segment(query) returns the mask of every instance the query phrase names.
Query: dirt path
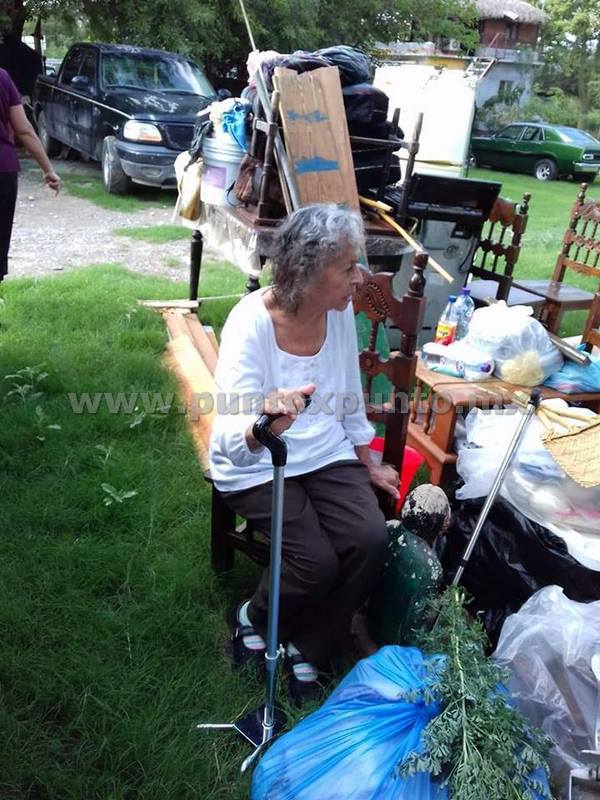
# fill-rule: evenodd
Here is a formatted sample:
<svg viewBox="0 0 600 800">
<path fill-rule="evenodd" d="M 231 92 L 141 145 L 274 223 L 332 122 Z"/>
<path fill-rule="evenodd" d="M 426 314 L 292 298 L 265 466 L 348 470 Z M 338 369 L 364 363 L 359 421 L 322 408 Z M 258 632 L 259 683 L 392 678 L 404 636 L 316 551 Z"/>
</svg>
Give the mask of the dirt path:
<svg viewBox="0 0 600 800">
<path fill-rule="evenodd" d="M 23 160 L 19 182 L 19 191 L 9 261 L 9 277 L 41 276 L 100 263 L 114 262 L 122 264 L 133 271 L 166 277 L 176 280 L 186 280 L 189 258 L 189 239 L 182 239 L 160 244 L 152 244 L 114 235 L 113 231 L 118 228 L 170 224 L 175 198 L 174 192 L 164 193 L 169 209 L 149 208 L 130 213 L 105 209 L 89 201 L 72 196 L 65 190 L 57 198 L 41 184 L 39 171 L 34 169 L 34 162 Z M 56 164 L 61 173 L 70 172 L 99 176 L 99 166 L 77 162 L 72 163 L 61 161 Z"/>
</svg>

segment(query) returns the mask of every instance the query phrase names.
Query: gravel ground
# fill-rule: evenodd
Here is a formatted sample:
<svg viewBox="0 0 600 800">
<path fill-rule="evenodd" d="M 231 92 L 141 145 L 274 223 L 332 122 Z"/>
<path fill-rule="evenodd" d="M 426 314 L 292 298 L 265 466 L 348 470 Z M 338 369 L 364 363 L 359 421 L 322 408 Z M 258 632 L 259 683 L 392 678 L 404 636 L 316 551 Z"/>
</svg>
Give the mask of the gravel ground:
<svg viewBox="0 0 600 800">
<path fill-rule="evenodd" d="M 40 174 L 32 161 L 23 159 L 9 261 L 8 277 L 43 276 L 82 267 L 109 262 L 119 263 L 136 272 L 161 276 L 180 281 L 187 280 L 189 260 L 189 241 L 184 239 L 158 244 L 152 244 L 114 235 L 113 230 L 120 228 L 170 224 L 176 197 L 175 192 L 164 192 L 169 209 L 151 208 L 129 213 L 101 208 L 90 201 L 71 196 L 64 189 L 57 197 L 41 183 Z M 99 175 L 99 165 L 79 162 L 58 161 L 56 166 L 62 174 L 70 171 L 81 174 Z"/>
</svg>

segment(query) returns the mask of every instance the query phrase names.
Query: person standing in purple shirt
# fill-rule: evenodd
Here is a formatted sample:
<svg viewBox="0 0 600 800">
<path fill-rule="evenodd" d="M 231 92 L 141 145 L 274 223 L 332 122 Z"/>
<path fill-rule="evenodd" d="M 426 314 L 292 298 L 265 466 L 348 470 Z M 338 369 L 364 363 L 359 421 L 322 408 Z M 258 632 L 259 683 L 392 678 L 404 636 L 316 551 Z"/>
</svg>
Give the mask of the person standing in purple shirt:
<svg viewBox="0 0 600 800">
<path fill-rule="evenodd" d="M 6 276 L 8 269 L 8 256 L 17 192 L 17 180 L 19 165 L 15 140 L 19 142 L 37 162 L 43 172 L 44 183 L 58 195 L 61 184 L 60 178 L 56 175 L 39 139 L 25 114 L 19 93 L 7 71 L 0 67 L 0 282 Z"/>
</svg>

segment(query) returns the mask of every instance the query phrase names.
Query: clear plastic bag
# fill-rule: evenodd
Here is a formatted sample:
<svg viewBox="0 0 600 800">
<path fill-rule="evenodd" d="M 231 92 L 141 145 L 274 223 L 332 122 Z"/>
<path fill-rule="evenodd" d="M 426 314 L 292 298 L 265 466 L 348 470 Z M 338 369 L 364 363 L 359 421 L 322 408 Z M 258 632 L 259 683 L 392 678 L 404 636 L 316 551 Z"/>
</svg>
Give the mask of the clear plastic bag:
<svg viewBox="0 0 600 800">
<path fill-rule="evenodd" d="M 538 385 L 562 367 L 564 360 L 557 348 L 551 342 L 547 332 L 540 323 L 531 316 L 532 308 L 525 306 L 508 307 L 504 301 L 499 301 L 493 305 L 476 310 L 469 326 L 469 333 L 464 341 L 490 354 L 496 365 L 496 373 L 501 378 L 510 382 L 530 386 Z"/>
<path fill-rule="evenodd" d="M 387 646 L 357 664 L 318 711 L 307 717 L 291 731 L 276 741 L 259 763 L 252 777 L 251 800 L 396 800 L 446 800 L 448 793 L 425 772 L 408 778 L 399 778 L 396 769 L 409 753 L 419 748 L 422 730 L 438 711 L 437 704 L 411 703 L 399 699 L 399 693 L 422 688 L 425 680 L 424 657 L 418 649 Z"/>
<path fill-rule="evenodd" d="M 543 427 L 537 419 L 532 419 L 501 487 L 501 495 L 529 519 L 543 526 L 563 539 L 571 555 L 589 569 L 600 571 L 600 487 L 588 488 L 581 487 L 566 474 L 543 445 L 540 437 Z M 465 420 L 466 444 L 459 449 L 457 470 L 465 484 L 455 492 L 458 500 L 475 499 L 489 494 L 501 460 L 521 418 L 521 413 L 511 408 L 500 410 L 485 411 L 478 409 L 471 410 Z"/>
<path fill-rule="evenodd" d="M 465 420 L 466 446 L 460 447 L 457 464 L 457 470 L 465 485 L 456 491 L 456 497 L 460 500 L 471 499 L 486 496 L 490 490 L 502 459 L 522 417 L 522 412 L 514 406 L 503 409 L 495 409 L 488 411 L 480 409 L 471 409 Z M 540 434 L 544 429 L 538 419 L 531 419 L 512 463 L 523 464 L 542 480 L 563 477 L 564 473 L 541 443 Z M 505 480 L 505 484 L 511 482 L 508 475 Z"/>
<path fill-rule="evenodd" d="M 509 670 L 510 676 L 507 686 L 517 706 L 531 724 L 541 727 L 555 742 L 550 761 L 551 771 L 565 791 L 570 770 L 581 766 L 579 758 L 581 749 L 594 749 L 594 729 L 596 718 L 598 687 L 591 668 L 591 657 L 600 651 L 600 601 L 591 603 L 578 603 L 568 599 L 559 586 L 549 586 L 540 590 L 527 601 L 517 613 L 510 616 L 504 624 L 494 658 Z"/>
</svg>

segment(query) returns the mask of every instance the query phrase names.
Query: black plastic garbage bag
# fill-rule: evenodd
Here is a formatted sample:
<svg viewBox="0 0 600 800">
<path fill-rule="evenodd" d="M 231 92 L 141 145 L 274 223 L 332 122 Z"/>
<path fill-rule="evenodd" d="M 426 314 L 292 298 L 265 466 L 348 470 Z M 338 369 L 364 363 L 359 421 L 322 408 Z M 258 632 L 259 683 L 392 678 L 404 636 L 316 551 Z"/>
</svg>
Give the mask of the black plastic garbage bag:
<svg viewBox="0 0 600 800">
<path fill-rule="evenodd" d="M 343 87 L 342 92 L 345 109 L 349 125 L 353 123 L 365 125 L 380 125 L 386 122 L 388 113 L 389 99 L 383 91 L 367 83 Z"/>
<path fill-rule="evenodd" d="M 586 568 L 570 555 L 563 540 L 542 526 L 531 521 L 505 500 L 498 498 L 492 508 L 462 578 L 461 583 L 473 597 L 471 610 L 479 613 L 493 646 L 497 643 L 505 618 L 519 609 L 528 598 L 541 588 L 548 585 L 557 585 L 562 587 L 567 597 L 578 602 L 588 602 L 600 599 L 600 572 Z M 445 536 L 440 537 L 436 546 L 447 580 L 451 580 L 475 526 L 479 512 L 483 504 L 483 500 L 468 500 L 454 507 L 451 525 Z"/>
<path fill-rule="evenodd" d="M 283 67 L 292 69 L 298 73 L 302 73 L 329 66 L 337 66 L 340 73 L 340 79 L 342 87 L 363 83 L 368 83 L 372 80 L 373 70 L 370 58 L 363 52 L 355 48 L 343 45 L 338 45 L 314 52 L 299 50 L 291 54 L 280 54 L 267 61 L 263 62 L 262 69 L 268 88 L 272 90 L 273 84 L 272 78 L 276 67 Z"/>
<path fill-rule="evenodd" d="M 367 83 L 371 81 L 373 77 L 373 66 L 371 60 L 367 54 L 355 48 L 344 45 L 339 45 L 321 49 L 313 54 L 325 59 L 333 66 L 338 66 L 340 73 L 340 77 L 342 86 L 348 86 L 363 83 Z"/>
</svg>

